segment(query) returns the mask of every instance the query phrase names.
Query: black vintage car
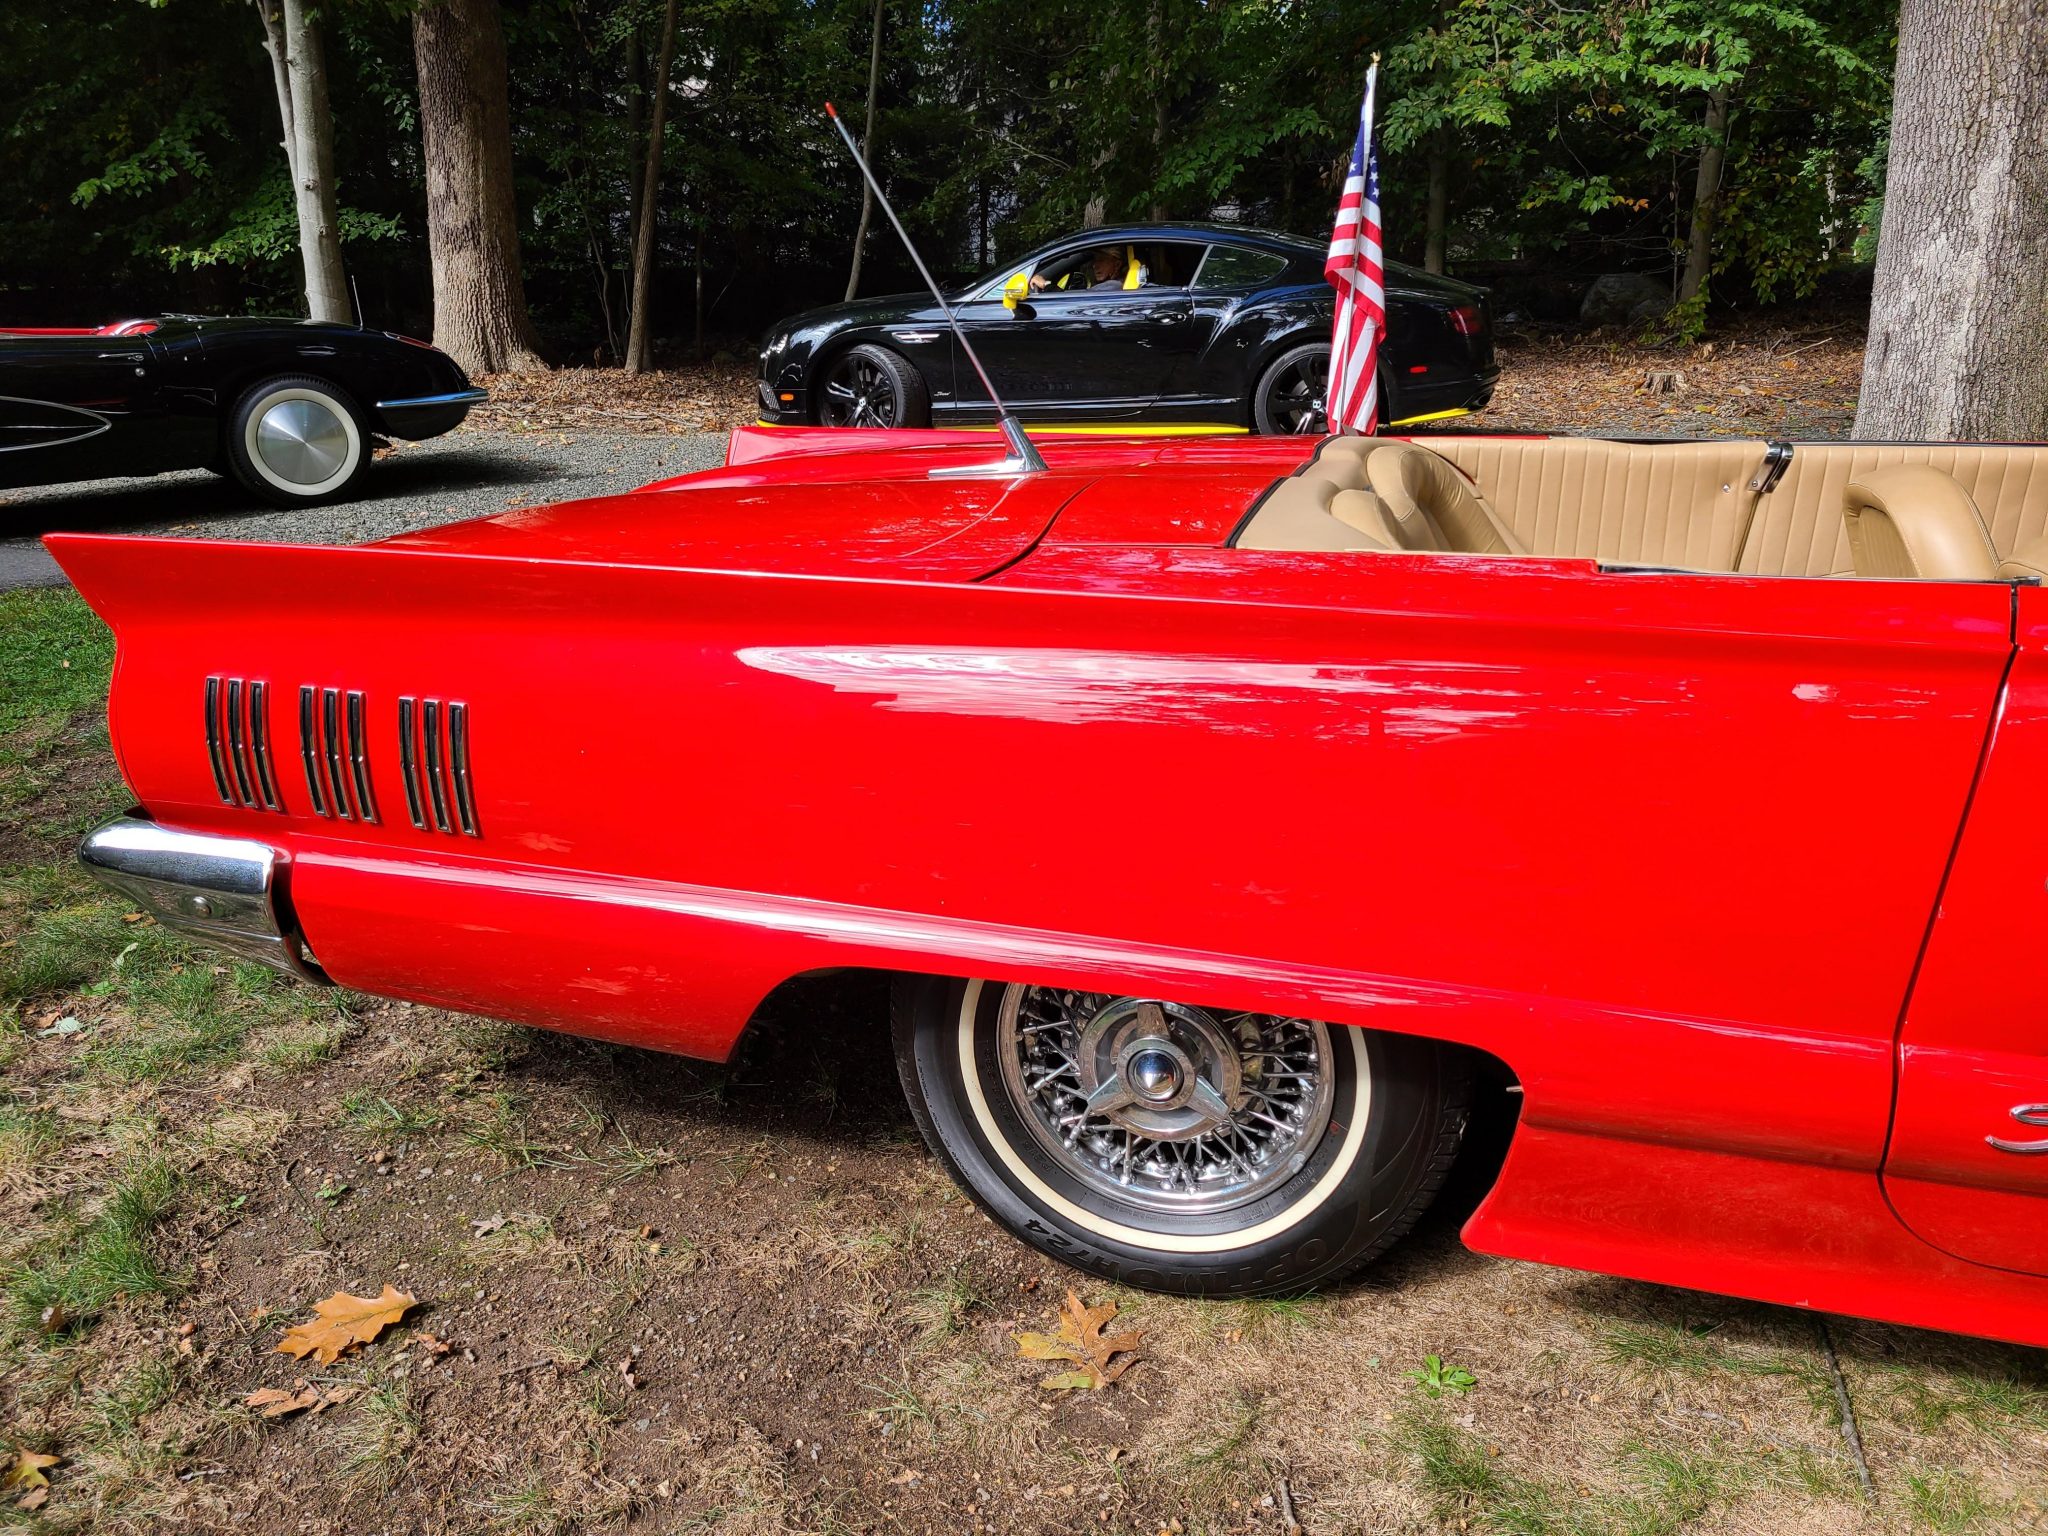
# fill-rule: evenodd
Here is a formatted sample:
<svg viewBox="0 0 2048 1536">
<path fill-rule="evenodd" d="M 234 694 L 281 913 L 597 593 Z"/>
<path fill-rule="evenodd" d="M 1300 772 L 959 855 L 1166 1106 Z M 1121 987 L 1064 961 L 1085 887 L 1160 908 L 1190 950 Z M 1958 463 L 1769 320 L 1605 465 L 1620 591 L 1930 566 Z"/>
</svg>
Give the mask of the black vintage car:
<svg viewBox="0 0 2048 1536">
<path fill-rule="evenodd" d="M 304 504 L 340 496 L 362 472 L 378 436 L 420 440 L 450 431 L 484 395 L 452 359 L 427 343 L 385 332 L 299 320 L 168 316 L 88 328 L 0 329 L 0 488 L 204 468 L 231 475 L 255 495 L 276 504 Z"/>
<path fill-rule="evenodd" d="M 1233 226 L 1155 223 L 1090 229 L 1041 247 L 947 296 L 1004 399 L 1029 423 L 1320 432 L 1335 296 L 1323 277 L 1324 246 L 1295 237 Z M 874 298 L 808 312 L 774 327 L 764 340 L 760 360 L 759 407 L 765 423 L 877 426 L 972 425 L 995 419 L 987 394 L 928 296 Z M 1388 332 L 1381 349 L 1382 420 L 1408 421 L 1475 411 L 1489 402 L 1497 375 L 1485 290 L 1389 262 L 1387 276 Z"/>
</svg>

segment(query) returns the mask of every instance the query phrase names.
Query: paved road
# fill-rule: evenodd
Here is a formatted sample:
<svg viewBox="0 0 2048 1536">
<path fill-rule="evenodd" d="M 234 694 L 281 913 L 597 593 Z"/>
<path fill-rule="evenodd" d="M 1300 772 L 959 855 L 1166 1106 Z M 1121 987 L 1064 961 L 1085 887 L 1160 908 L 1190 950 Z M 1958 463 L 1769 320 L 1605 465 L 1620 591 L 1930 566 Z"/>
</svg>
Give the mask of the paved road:
<svg viewBox="0 0 2048 1536">
<path fill-rule="evenodd" d="M 331 544 L 358 542 L 521 506 L 606 494 L 722 462 L 726 439 L 722 433 L 609 437 L 543 433 L 510 434 L 464 430 L 426 443 L 405 444 L 369 467 L 353 499 L 316 508 L 280 510 L 258 502 L 232 482 L 204 472 L 93 482 L 0 493 L 0 591 L 22 586 L 63 585 L 65 578 L 37 540 L 45 531 L 68 530 Z"/>
</svg>

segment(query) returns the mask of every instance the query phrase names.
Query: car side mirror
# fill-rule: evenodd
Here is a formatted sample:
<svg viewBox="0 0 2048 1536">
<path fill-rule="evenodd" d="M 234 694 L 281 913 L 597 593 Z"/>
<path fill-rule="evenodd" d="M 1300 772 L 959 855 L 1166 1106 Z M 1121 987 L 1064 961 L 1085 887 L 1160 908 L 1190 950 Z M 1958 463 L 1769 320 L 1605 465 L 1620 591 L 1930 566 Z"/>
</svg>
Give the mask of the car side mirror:
<svg viewBox="0 0 2048 1536">
<path fill-rule="evenodd" d="M 1020 301 L 1028 298 L 1030 293 L 1030 273 L 1021 272 L 1014 275 L 1005 283 L 1003 293 L 1003 302 L 1006 308 L 1014 311 Z"/>
</svg>

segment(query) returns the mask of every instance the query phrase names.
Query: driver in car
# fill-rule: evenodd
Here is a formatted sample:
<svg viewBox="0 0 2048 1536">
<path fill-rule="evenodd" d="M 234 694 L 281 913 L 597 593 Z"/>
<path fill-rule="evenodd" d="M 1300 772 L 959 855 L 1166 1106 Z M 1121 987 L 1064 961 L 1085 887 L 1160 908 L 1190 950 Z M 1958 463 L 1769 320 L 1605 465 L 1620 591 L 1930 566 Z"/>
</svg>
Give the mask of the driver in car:
<svg viewBox="0 0 2048 1536">
<path fill-rule="evenodd" d="M 1124 261 L 1118 251 L 1109 247 L 1099 247 L 1090 253 L 1087 269 L 1088 281 L 1084 282 L 1063 279 L 1058 285 L 1069 291 L 1085 288 L 1096 289 L 1120 289 L 1123 285 Z M 1043 292 L 1055 285 L 1055 281 L 1041 274 L 1034 274 L 1030 281 L 1032 291 Z"/>
</svg>

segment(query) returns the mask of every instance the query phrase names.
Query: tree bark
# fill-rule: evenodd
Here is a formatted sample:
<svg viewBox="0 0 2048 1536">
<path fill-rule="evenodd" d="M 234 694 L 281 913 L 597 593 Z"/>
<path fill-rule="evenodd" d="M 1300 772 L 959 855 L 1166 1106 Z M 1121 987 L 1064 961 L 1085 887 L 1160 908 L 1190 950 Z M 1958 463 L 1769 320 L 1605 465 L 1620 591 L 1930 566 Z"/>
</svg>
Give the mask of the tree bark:
<svg viewBox="0 0 2048 1536">
<path fill-rule="evenodd" d="M 523 291 L 512 168 L 506 60 L 498 0 L 430 0 L 412 16 L 419 89 L 436 343 L 470 373 L 543 370 Z"/>
<path fill-rule="evenodd" d="M 1425 232 L 1424 267 L 1427 272 L 1442 275 L 1445 270 L 1449 173 L 1449 147 L 1446 134 L 1440 130 L 1432 136 L 1427 159 L 1427 194 Z"/>
<path fill-rule="evenodd" d="M 872 24 L 870 67 L 868 78 L 866 115 L 861 146 L 862 157 L 872 165 L 872 149 L 875 126 L 885 0 L 876 0 Z M 857 296 L 865 243 L 873 212 L 873 190 L 863 176 L 861 210 L 854 242 L 852 258 L 845 298 L 849 302 Z"/>
<path fill-rule="evenodd" d="M 1901 11 L 1890 153 L 1856 438 L 2034 440 L 2048 438 L 2048 372 L 2040 358 L 2040 321 L 2048 311 L 2048 4 L 2041 0 L 1904 0 Z"/>
<path fill-rule="evenodd" d="M 338 208 L 333 161 L 333 125 L 319 22 L 304 0 L 257 0 L 278 99 L 288 173 L 293 190 L 308 313 L 313 320 L 351 323 L 354 318 L 341 259 Z"/>
<path fill-rule="evenodd" d="M 644 168 L 645 124 L 645 99 L 643 50 L 639 27 L 636 23 L 628 29 L 625 71 L 626 75 L 626 114 L 625 131 L 628 148 L 628 237 L 629 267 L 632 253 L 637 252 Z M 628 276 L 628 294 L 630 302 L 630 275 Z"/>
<path fill-rule="evenodd" d="M 659 49 L 640 202 L 641 209 L 634 254 L 629 331 L 624 368 L 630 373 L 647 372 L 652 366 L 651 307 L 656 238 L 659 222 L 659 188 L 667 101 L 677 25 L 678 0 L 667 0 Z"/>
<path fill-rule="evenodd" d="M 1719 205 L 1725 160 L 1730 97 L 1729 86 L 1721 85 L 1710 90 L 1705 119 L 1706 140 L 1698 167 L 1689 229 L 1686 259 L 1675 297 L 1680 304 L 1693 300 L 1705 284 L 1711 269 L 1713 232 Z"/>
</svg>

